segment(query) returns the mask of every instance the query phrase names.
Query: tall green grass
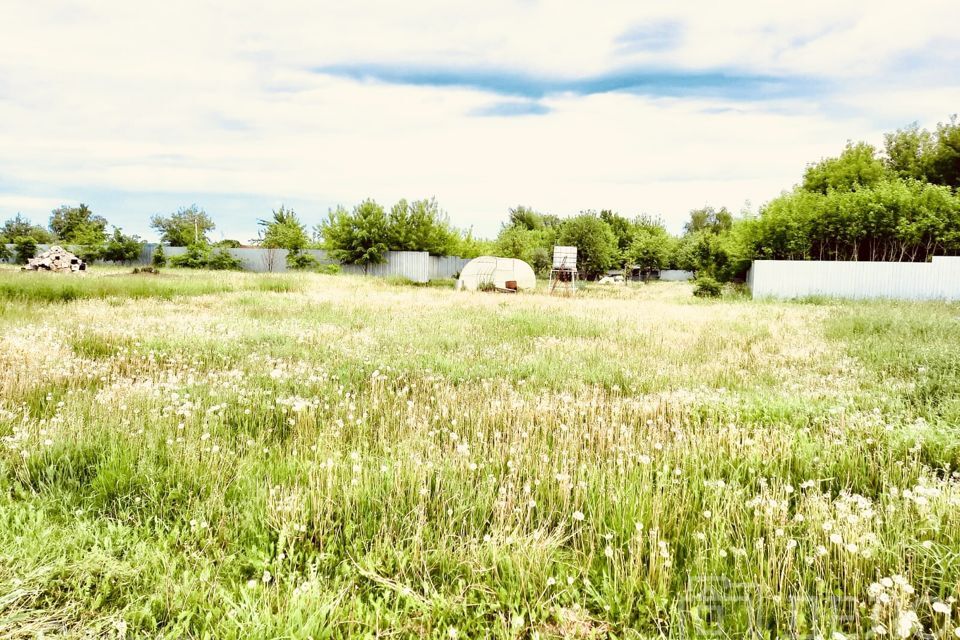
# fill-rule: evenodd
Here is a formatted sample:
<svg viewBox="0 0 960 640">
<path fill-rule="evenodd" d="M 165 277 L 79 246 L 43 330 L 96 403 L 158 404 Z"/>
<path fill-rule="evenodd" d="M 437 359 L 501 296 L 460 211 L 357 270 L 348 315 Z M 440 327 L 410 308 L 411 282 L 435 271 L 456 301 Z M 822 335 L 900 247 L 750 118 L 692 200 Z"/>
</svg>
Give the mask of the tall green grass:
<svg viewBox="0 0 960 640">
<path fill-rule="evenodd" d="M 0 302 L 9 301 L 21 303 L 66 303 L 74 300 L 116 298 L 136 299 L 153 298 L 169 300 L 179 296 L 193 296 L 244 290 L 287 293 L 299 290 L 303 283 L 294 277 L 262 276 L 248 276 L 232 279 L 222 275 L 170 273 L 165 272 L 160 275 L 108 273 L 74 274 L 28 273 L 5 270 L 0 272 Z"/>
<path fill-rule="evenodd" d="M 960 485 L 952 445 L 956 307 L 942 305 L 689 303 L 689 286 L 641 288 L 561 300 L 537 294 L 501 297 L 386 284 L 369 279 L 228 275 L 221 294 L 143 300 L 137 305 L 84 302 L 82 315 L 37 313 L 20 301 L 28 320 L 9 323 L 0 344 L 0 637 L 70 636 L 175 638 L 472 637 L 524 638 L 865 637 L 881 623 L 894 632 L 903 613 L 916 613 L 916 630 L 950 638 L 956 619 L 941 613 L 960 584 Z M 905 598 L 901 580 L 923 598 Z"/>
</svg>

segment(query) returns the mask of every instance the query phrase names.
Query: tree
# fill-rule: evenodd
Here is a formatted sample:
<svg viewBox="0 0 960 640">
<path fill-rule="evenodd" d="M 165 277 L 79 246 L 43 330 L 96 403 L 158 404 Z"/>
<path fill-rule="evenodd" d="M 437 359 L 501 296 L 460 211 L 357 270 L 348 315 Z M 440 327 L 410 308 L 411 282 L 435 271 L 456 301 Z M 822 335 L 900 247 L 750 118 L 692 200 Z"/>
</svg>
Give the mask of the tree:
<svg viewBox="0 0 960 640">
<path fill-rule="evenodd" d="M 105 247 L 106 237 L 102 230 L 93 225 L 82 225 L 73 230 L 73 236 L 70 241 L 70 246 L 78 256 L 85 262 L 91 263 L 101 258 Z"/>
<path fill-rule="evenodd" d="M 329 212 L 328 218 L 317 227 L 317 233 L 332 257 L 342 263 L 362 265 L 365 269 L 371 264 L 383 263 L 389 247 L 389 224 L 384 208 L 372 200 L 365 200 L 350 212 L 341 206 Z"/>
<path fill-rule="evenodd" d="M 433 255 L 452 255 L 457 248 L 459 239 L 456 231 L 450 227 L 448 217 L 440 209 L 434 198 L 414 201 L 410 203 L 403 199 L 392 207 L 388 218 L 389 234 L 388 242 L 390 250 L 407 251 L 425 251 Z"/>
<path fill-rule="evenodd" d="M 494 242 L 487 240 L 474 238 L 472 229 L 465 232 L 462 232 L 456 250 L 454 254 L 462 258 L 471 259 L 481 256 L 495 254 Z"/>
<path fill-rule="evenodd" d="M 930 163 L 929 180 L 937 184 L 949 186 L 955 189 L 960 189 L 960 123 L 954 114 L 948 123 L 941 123 L 937 125 L 936 142 Z"/>
<path fill-rule="evenodd" d="M 676 243 L 670 264 L 673 268 L 696 272 L 705 270 L 711 265 L 711 248 L 710 241 L 712 234 L 706 230 L 685 233 Z"/>
<path fill-rule="evenodd" d="M 560 230 L 558 241 L 560 245 L 576 246 L 578 250 L 578 270 L 587 278 L 594 278 L 601 275 L 616 263 L 617 255 L 617 249 L 616 238 L 610 226 L 593 213 L 585 212 L 564 222 Z"/>
<path fill-rule="evenodd" d="M 262 228 L 258 242 L 265 248 L 276 248 L 299 252 L 307 247 L 310 241 L 305 225 L 301 222 L 294 211 L 281 205 L 278 209 L 272 212 L 272 218 L 267 220 L 259 220 L 258 223 Z"/>
<path fill-rule="evenodd" d="M 533 230 L 521 225 L 514 225 L 503 228 L 494 244 L 494 252 L 497 256 L 519 259 L 529 263 L 536 273 L 543 274 L 550 271 L 551 264 L 551 255 L 550 251 L 556 235 L 553 229 L 540 228 L 539 230 Z"/>
<path fill-rule="evenodd" d="M 33 224 L 19 213 L 14 217 L 9 219 L 0 226 L 0 244 L 11 244 L 15 242 L 15 239 L 22 236 L 31 237 L 39 244 L 49 244 L 53 239 L 52 234 L 46 229 L 38 225 Z"/>
<path fill-rule="evenodd" d="M 850 191 L 859 186 L 870 186 L 880 181 L 886 173 L 885 165 L 877 156 L 875 147 L 863 142 L 853 144 L 849 142 L 838 158 L 828 158 L 807 167 L 804 176 L 802 188 L 808 191 L 825 194 L 830 190 Z"/>
<path fill-rule="evenodd" d="M 916 122 L 907 127 L 885 135 L 886 166 L 892 174 L 904 179 L 913 179 L 924 182 L 956 188 L 960 187 L 960 123 L 955 115 L 946 123 L 939 123 L 934 134 L 918 127 Z"/>
<path fill-rule="evenodd" d="M 207 234 L 215 229 L 215 225 L 207 213 L 195 205 L 185 208 L 181 208 L 175 213 L 168 216 L 155 215 L 151 217 L 150 226 L 160 234 L 162 243 L 177 247 L 200 243 L 209 244 Z"/>
<path fill-rule="evenodd" d="M 158 268 L 165 267 L 167 263 L 167 259 L 162 244 L 156 246 L 156 248 L 153 253 L 151 260 L 152 265 Z"/>
<path fill-rule="evenodd" d="M 7 243 L 1 240 L 0 241 L 0 262 L 7 262 L 11 260 L 13 256 L 7 246 Z"/>
<path fill-rule="evenodd" d="M 686 233 L 695 233 L 701 231 L 707 231 L 711 233 L 721 233 L 730 229 L 733 224 L 733 215 L 723 206 L 719 211 L 710 206 L 706 206 L 702 208 L 692 210 L 689 215 L 689 221 L 685 224 L 684 229 Z"/>
<path fill-rule="evenodd" d="M 926 129 L 919 129 L 917 123 L 913 123 L 907 127 L 884 135 L 885 143 L 886 165 L 890 172 L 901 178 L 927 181 L 931 170 L 931 162 L 935 144 L 933 136 Z"/>
<path fill-rule="evenodd" d="M 82 203 L 77 207 L 65 205 L 53 210 L 49 224 L 50 229 L 59 241 L 64 244 L 101 245 L 106 239 L 106 232 L 107 220 L 101 216 L 95 215 L 87 205 Z"/>
<path fill-rule="evenodd" d="M 822 194 L 797 190 L 774 199 L 761 210 L 759 218 L 751 223 L 750 242 L 757 257 L 783 259 L 902 261 L 924 261 L 933 255 L 960 253 L 960 198 L 947 186 L 892 178 L 852 191 L 832 191 Z"/>
<path fill-rule="evenodd" d="M 303 253 L 310 242 L 305 225 L 301 222 L 292 209 L 286 209 L 282 204 L 279 209 L 272 212 L 272 218 L 268 220 L 260 220 L 258 224 L 264 227 L 260 234 L 259 242 L 265 249 L 287 249 L 286 261 L 289 268 L 300 270 L 315 268 L 318 264 L 313 256 Z"/>
<path fill-rule="evenodd" d="M 120 228 L 114 227 L 113 233 L 104 246 L 100 256 L 103 260 L 118 263 L 130 263 L 139 258 L 143 248 L 143 242 L 136 236 L 130 236 L 123 234 Z"/>
<path fill-rule="evenodd" d="M 668 265 L 673 254 L 674 240 L 663 228 L 655 231 L 647 229 L 637 230 L 632 242 L 624 253 L 627 261 L 645 271 L 665 269 Z"/>
<path fill-rule="evenodd" d="M 517 207 L 509 209 L 509 216 L 507 226 L 514 227 L 518 227 L 529 230 L 542 230 L 545 226 L 544 220 L 541 214 L 530 208 L 519 204 Z"/>
<path fill-rule="evenodd" d="M 30 236 L 20 236 L 14 239 L 15 249 L 15 260 L 16 264 L 24 265 L 27 264 L 28 260 L 36 256 L 37 246 L 37 242 Z"/>
</svg>

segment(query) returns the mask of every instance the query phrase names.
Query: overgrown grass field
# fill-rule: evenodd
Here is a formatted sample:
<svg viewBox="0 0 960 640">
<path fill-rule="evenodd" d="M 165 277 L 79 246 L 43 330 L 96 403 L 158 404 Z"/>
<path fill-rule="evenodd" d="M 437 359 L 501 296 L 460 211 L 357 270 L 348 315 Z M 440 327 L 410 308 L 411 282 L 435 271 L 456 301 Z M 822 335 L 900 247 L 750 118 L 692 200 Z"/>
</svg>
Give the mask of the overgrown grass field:
<svg viewBox="0 0 960 640">
<path fill-rule="evenodd" d="M 588 289 L 576 298 L 468 293 L 343 276 L 168 273 L 156 277 L 97 271 L 81 277 L 5 272 L 0 282 L 0 637 L 321 638 L 364 637 L 503 638 L 914 637 L 956 638 L 960 585 L 960 307 L 946 304 L 716 301 L 694 299 L 686 283 Z"/>
</svg>

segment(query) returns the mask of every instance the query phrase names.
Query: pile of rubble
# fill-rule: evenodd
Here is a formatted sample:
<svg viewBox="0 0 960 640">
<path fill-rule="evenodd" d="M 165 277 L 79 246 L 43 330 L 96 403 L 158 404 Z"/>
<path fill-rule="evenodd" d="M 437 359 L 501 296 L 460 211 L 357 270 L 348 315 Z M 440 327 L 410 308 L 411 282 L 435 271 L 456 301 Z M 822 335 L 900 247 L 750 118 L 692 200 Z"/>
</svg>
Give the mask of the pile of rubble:
<svg viewBox="0 0 960 640">
<path fill-rule="evenodd" d="M 27 265 L 22 270 L 39 271 L 44 270 L 65 273 L 84 271 L 86 270 L 86 264 L 75 255 L 58 246 L 53 246 L 48 250 L 33 258 L 28 260 Z"/>
</svg>

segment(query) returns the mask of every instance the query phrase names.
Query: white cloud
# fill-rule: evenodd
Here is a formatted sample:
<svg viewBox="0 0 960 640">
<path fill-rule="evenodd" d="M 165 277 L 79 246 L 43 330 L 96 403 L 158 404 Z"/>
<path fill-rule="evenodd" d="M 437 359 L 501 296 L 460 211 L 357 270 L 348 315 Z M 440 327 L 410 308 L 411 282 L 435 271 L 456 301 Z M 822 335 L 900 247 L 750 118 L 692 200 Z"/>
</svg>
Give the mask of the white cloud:
<svg viewBox="0 0 960 640">
<path fill-rule="evenodd" d="M 301 202 L 303 216 L 315 222 L 333 203 L 436 195 L 456 223 L 492 235 L 509 206 L 521 203 L 563 214 L 590 207 L 663 214 L 676 228 L 688 209 L 708 202 L 738 209 L 748 198 L 755 206 L 797 181 L 806 162 L 837 151 L 848 138 L 880 141 L 881 130 L 919 120 L 927 126 L 955 108 L 960 87 L 923 60 L 923 47 L 953 39 L 949 4 L 938 1 L 912 3 L 814 1 L 790 7 L 768 2 L 719 3 L 702 1 L 648 7 L 628 2 L 584 3 L 492 1 L 486 3 L 304 2 L 171 2 L 146 6 L 140 3 L 6 3 L 0 10 L 0 150 L 0 215 L 21 210 L 41 221 L 58 202 L 95 194 L 94 209 L 129 229 L 145 232 L 149 214 L 194 201 L 207 206 L 230 236 L 251 237 L 264 202 Z M 814 93 L 777 101 L 725 98 L 560 93 L 542 99 L 547 115 L 476 117 L 504 100 L 488 90 L 365 83 L 310 72 L 311 67 L 363 63 L 509 71 L 536 77 L 565 78 L 604 73 L 630 65 L 784 76 L 788 85 L 794 73 L 825 84 Z M 644 24 L 669 25 L 676 31 L 648 51 L 618 44 L 621 35 Z M 897 77 L 883 75 L 903 59 L 913 60 Z M 215 207 L 234 194 L 224 209 L 237 219 L 222 219 Z"/>
</svg>

